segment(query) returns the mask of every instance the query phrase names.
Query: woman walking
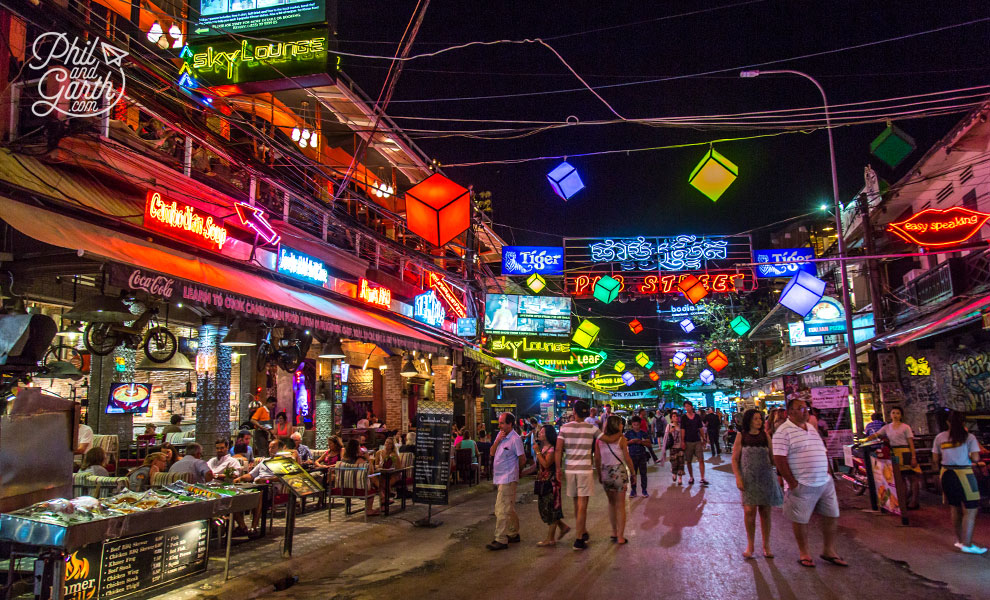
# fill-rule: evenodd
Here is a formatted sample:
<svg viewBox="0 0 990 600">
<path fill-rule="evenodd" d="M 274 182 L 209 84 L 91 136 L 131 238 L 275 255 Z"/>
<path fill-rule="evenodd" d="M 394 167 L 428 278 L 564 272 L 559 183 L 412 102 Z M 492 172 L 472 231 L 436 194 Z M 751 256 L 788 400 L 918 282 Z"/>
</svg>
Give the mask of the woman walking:
<svg viewBox="0 0 990 600">
<path fill-rule="evenodd" d="M 684 473 L 684 451 L 682 431 L 680 427 L 680 414 L 675 411 L 670 414 L 670 421 L 665 430 L 663 441 L 661 459 L 665 455 L 669 455 L 671 467 L 672 482 L 682 485 L 682 480 Z"/>
<path fill-rule="evenodd" d="M 737 487 L 741 491 L 744 508 L 744 520 L 747 538 L 747 547 L 743 554 L 744 559 L 752 559 L 754 552 L 756 513 L 760 516 L 764 556 L 769 559 L 774 557 L 770 547 L 771 517 L 771 507 L 781 505 L 784 500 L 774 472 L 770 439 L 764 427 L 763 414 L 756 409 L 747 409 L 742 420 L 742 430 L 735 440 L 732 453 L 732 465 Z"/>
<path fill-rule="evenodd" d="M 880 437 L 884 437 L 888 440 L 892 453 L 897 456 L 901 472 L 908 485 L 909 493 L 905 504 L 908 509 L 920 509 L 920 486 L 921 470 L 918 464 L 914 443 L 913 429 L 907 424 L 902 422 L 903 413 L 901 408 L 897 407 L 891 409 L 890 413 L 892 421 L 866 439 L 874 439 Z"/>
<path fill-rule="evenodd" d="M 624 534 L 626 519 L 626 493 L 629 480 L 629 473 L 633 471 L 633 463 L 628 451 L 627 440 L 623 434 L 624 420 L 613 414 L 606 420 L 603 435 L 599 438 L 594 456 L 595 462 L 600 474 L 600 478 L 609 502 L 609 518 L 613 534 L 610 541 L 619 544 L 627 543 Z"/>
<path fill-rule="evenodd" d="M 538 471 L 535 485 L 538 502 L 539 513 L 543 522 L 549 526 L 548 535 L 545 539 L 536 544 L 542 547 L 555 546 L 557 541 L 569 532 L 571 528 L 563 521 L 561 486 L 556 476 L 556 467 L 554 454 L 557 440 L 557 431 L 550 423 L 539 428 L 537 435 L 537 450 L 535 455 Z"/>
<path fill-rule="evenodd" d="M 941 465 L 940 478 L 945 503 L 950 505 L 953 524 L 957 539 L 955 546 L 965 553 L 974 554 L 985 554 L 988 548 L 977 546 L 972 539 L 977 514 L 980 504 L 980 494 L 972 467 L 974 463 L 980 465 L 980 447 L 976 438 L 966 430 L 962 413 L 954 411 L 950 414 L 948 431 L 941 432 L 935 437 L 933 445 L 933 462 L 937 469 Z"/>
</svg>

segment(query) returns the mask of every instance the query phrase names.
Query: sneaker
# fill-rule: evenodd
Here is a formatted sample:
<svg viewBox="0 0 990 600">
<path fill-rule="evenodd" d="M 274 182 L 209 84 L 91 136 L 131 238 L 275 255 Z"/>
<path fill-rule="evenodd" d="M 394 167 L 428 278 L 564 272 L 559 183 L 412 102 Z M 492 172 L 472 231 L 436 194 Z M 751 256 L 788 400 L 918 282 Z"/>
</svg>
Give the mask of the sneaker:
<svg viewBox="0 0 990 600">
<path fill-rule="evenodd" d="M 521 540 L 520 535 L 516 535 L 512 536 L 508 536 L 508 543 L 519 543 Z"/>
<path fill-rule="evenodd" d="M 648 491 L 644 490 L 643 490 L 641 494 L 642 497 L 649 497 L 649 495 Z"/>
<path fill-rule="evenodd" d="M 630 498 L 635 498 L 637 495 L 637 493 L 635 489 L 632 489 L 630 493 Z"/>
<path fill-rule="evenodd" d="M 988 549 L 984 547 L 980 547 L 974 544 L 968 546 L 964 546 L 960 548 L 962 552 L 966 553 L 973 554 L 981 555 L 986 553 Z"/>
<path fill-rule="evenodd" d="M 587 532 L 586 532 L 582 535 L 581 540 L 585 542 L 589 541 L 590 537 L 589 533 Z"/>
<path fill-rule="evenodd" d="M 587 548 L 585 540 L 581 538 L 574 540 L 573 549 L 578 550 L 583 550 Z"/>
<path fill-rule="evenodd" d="M 485 546 L 487 549 L 492 551 L 503 550 L 508 548 L 508 544 L 502 543 L 497 541 L 493 541 Z"/>
</svg>

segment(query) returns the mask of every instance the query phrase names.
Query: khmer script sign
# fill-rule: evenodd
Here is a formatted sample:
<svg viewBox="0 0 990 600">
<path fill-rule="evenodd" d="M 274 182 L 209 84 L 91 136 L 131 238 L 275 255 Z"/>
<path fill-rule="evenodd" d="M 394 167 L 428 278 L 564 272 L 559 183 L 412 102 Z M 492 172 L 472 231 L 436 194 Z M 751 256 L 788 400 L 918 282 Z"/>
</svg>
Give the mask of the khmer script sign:
<svg viewBox="0 0 990 600">
<path fill-rule="evenodd" d="M 124 95 L 125 75 L 121 62 L 129 53 L 98 39 L 85 40 L 60 32 L 46 32 L 37 36 L 32 46 L 32 55 L 27 65 L 30 70 L 35 71 L 38 79 L 37 89 L 40 99 L 32 103 L 32 111 L 36 116 L 43 117 L 55 112 L 71 117 L 94 117 L 110 111 Z"/>
</svg>

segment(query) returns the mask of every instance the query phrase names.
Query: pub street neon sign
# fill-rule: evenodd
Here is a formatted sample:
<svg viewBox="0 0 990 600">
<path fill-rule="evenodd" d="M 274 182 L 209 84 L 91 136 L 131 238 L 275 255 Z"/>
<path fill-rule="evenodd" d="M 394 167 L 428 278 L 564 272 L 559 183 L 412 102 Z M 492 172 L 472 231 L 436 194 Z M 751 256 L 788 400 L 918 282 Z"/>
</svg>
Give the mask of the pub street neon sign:
<svg viewBox="0 0 990 600">
<path fill-rule="evenodd" d="M 146 227 L 180 239 L 196 246 L 221 251 L 228 237 L 228 232 L 218 219 L 194 207 L 166 197 L 159 192 L 148 190 L 143 222 Z"/>
<path fill-rule="evenodd" d="M 572 346 L 569 358 L 565 360 L 543 359 L 526 359 L 525 362 L 551 375 L 572 375 L 596 369 L 602 365 L 607 358 L 607 352 L 587 349 Z"/>
<path fill-rule="evenodd" d="M 242 225 L 246 226 L 253 230 L 258 236 L 259 240 L 263 241 L 267 245 L 276 246 L 280 240 L 280 236 L 272 227 L 268 221 L 264 211 L 256 207 L 243 203 L 235 203 L 234 207 Z"/>
<path fill-rule="evenodd" d="M 727 272 L 720 273 L 701 273 L 696 275 L 704 288 L 709 292 L 716 293 L 729 293 L 742 290 L 752 286 L 752 278 L 745 273 Z M 642 278 L 642 282 L 635 286 L 635 291 L 641 294 L 679 294 L 678 284 L 688 273 L 665 275 L 648 275 Z M 572 292 L 576 297 L 590 294 L 601 276 L 580 275 L 575 277 Z M 613 278 L 620 282 L 619 292 L 626 291 L 625 276 L 616 273 Z"/>
<path fill-rule="evenodd" d="M 391 307 L 391 291 L 388 287 L 371 286 L 369 281 L 364 278 L 360 278 L 358 288 L 357 297 L 367 303 L 387 309 Z"/>
<path fill-rule="evenodd" d="M 990 214 L 957 206 L 944 210 L 929 208 L 913 215 L 906 220 L 889 224 L 886 229 L 907 242 L 928 248 L 939 248 L 960 244 L 973 237 L 990 218 Z"/>
<path fill-rule="evenodd" d="M 458 299 L 453 289 L 445 279 L 446 278 L 431 271 L 428 274 L 428 285 L 436 292 L 437 296 L 444 304 L 449 312 L 456 318 L 462 318 L 467 316 L 465 305 Z"/>
</svg>

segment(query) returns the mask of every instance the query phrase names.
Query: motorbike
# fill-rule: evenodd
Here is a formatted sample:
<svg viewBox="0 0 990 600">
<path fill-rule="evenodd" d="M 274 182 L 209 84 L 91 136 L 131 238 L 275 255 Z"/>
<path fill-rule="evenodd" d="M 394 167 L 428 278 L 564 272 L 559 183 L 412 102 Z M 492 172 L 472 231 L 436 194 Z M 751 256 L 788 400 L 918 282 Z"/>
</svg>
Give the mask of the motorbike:
<svg viewBox="0 0 990 600">
<path fill-rule="evenodd" d="M 872 451 L 878 456 L 882 456 L 885 450 L 889 454 L 889 448 L 882 439 L 866 441 L 863 439 L 853 444 L 852 449 L 852 465 L 846 465 L 847 471 L 839 474 L 841 478 L 847 481 L 851 484 L 856 495 L 861 495 L 866 492 L 869 487 L 868 480 L 866 460 L 866 450 Z"/>
</svg>

